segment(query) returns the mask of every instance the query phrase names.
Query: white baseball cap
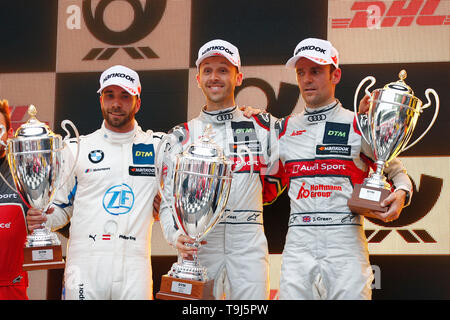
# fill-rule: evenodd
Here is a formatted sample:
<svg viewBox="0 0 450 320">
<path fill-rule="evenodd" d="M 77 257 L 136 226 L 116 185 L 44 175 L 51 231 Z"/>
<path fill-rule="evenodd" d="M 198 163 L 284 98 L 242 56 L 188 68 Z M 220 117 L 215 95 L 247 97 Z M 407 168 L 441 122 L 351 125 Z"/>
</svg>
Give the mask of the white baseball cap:
<svg viewBox="0 0 450 320">
<path fill-rule="evenodd" d="M 294 55 L 286 62 L 286 67 L 291 68 L 295 68 L 297 60 L 303 57 L 307 58 L 316 63 L 322 65 L 333 64 L 337 69 L 339 65 L 339 55 L 337 50 L 332 45 L 330 41 L 314 38 L 308 38 L 301 41 L 296 47 L 294 51 Z"/>
<path fill-rule="evenodd" d="M 202 46 L 199 50 L 198 55 L 198 59 L 196 60 L 196 64 L 197 68 L 199 67 L 201 62 L 205 59 L 212 56 L 222 56 L 229 60 L 231 64 L 237 67 L 240 72 L 241 64 L 239 52 L 237 47 L 226 41 L 218 39 L 216 39 L 208 42 Z"/>
<path fill-rule="evenodd" d="M 121 87 L 125 90 L 132 95 L 137 95 L 139 98 L 141 91 L 141 86 L 139 76 L 135 71 L 127 67 L 120 65 L 116 65 L 109 68 L 102 73 L 100 77 L 100 88 L 96 93 L 101 93 L 105 87 L 112 85 L 116 85 Z"/>
</svg>

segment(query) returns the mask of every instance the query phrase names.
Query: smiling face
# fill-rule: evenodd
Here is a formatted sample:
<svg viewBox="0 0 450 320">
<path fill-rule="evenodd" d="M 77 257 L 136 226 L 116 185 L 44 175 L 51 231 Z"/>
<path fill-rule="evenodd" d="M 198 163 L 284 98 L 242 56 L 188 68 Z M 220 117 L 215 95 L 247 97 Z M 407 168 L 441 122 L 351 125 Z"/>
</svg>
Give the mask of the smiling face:
<svg viewBox="0 0 450 320">
<path fill-rule="evenodd" d="M 100 97 L 100 101 L 102 113 L 105 120 L 105 127 L 111 131 L 120 132 L 130 132 L 134 127 L 134 118 L 140 107 L 141 100 L 136 96 L 131 95 L 120 86 L 112 85 L 104 89 Z"/>
<path fill-rule="evenodd" d="M 197 82 L 206 98 L 206 109 L 209 111 L 224 109 L 235 105 L 234 96 L 235 87 L 241 85 L 243 76 L 242 73 L 238 72 L 237 68 L 233 65 L 225 58 L 221 56 L 214 56 L 205 59 L 199 66 L 199 71 L 197 75 Z"/>
<path fill-rule="evenodd" d="M 305 102 L 307 107 L 316 108 L 324 106 L 331 103 L 335 100 L 335 87 L 340 80 L 341 76 L 341 69 L 335 69 L 331 71 L 331 65 L 321 65 L 303 57 L 296 62 L 296 68 L 297 82 L 302 96 Z"/>
</svg>

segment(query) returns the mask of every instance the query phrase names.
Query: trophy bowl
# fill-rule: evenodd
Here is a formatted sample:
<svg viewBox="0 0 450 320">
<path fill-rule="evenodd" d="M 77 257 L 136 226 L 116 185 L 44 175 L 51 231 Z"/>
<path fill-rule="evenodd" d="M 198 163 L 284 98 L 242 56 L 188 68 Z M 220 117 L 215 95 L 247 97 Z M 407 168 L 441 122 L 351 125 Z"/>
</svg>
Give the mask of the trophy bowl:
<svg viewBox="0 0 450 320">
<path fill-rule="evenodd" d="M 30 119 L 16 130 L 14 137 L 9 138 L 5 146 L 9 165 L 15 186 L 15 188 L 9 185 L 11 189 L 18 192 L 23 201 L 29 206 L 46 212 L 52 201 L 56 191 L 62 185 L 63 169 L 64 165 L 62 153 L 69 134 L 65 125 L 70 124 L 79 141 L 79 134 L 72 122 L 65 120 L 61 124 L 68 135 L 65 139 L 51 131 L 47 125 L 36 119 L 36 109 L 32 104 L 28 110 Z M 24 255 L 25 261 L 40 263 L 47 260 L 53 261 L 62 259 L 60 241 L 56 234 L 43 224 L 42 228 L 36 229 L 27 237 Z M 74 165 L 69 175 L 71 175 L 76 165 Z M 2 127 L 2 135 L 6 131 Z"/>
<path fill-rule="evenodd" d="M 174 209 L 172 213 L 177 224 L 183 233 L 194 240 L 193 246 L 199 247 L 201 242 L 220 220 L 225 210 L 231 187 L 232 175 L 232 163 L 225 158 L 221 147 L 215 144 L 210 137 L 208 128 L 204 135 L 197 141 L 192 144 L 182 153 L 176 155 L 176 160 L 173 181 L 172 195 Z M 169 272 L 169 276 L 177 278 L 199 281 L 207 281 L 208 279 L 205 268 L 201 266 L 195 254 L 192 260 L 184 259 L 179 263 L 175 263 Z"/>
<path fill-rule="evenodd" d="M 168 183 L 162 191 L 160 182 L 159 184 L 162 200 L 168 203 L 173 217 L 182 233 L 194 240 L 193 244 L 186 244 L 198 248 L 201 242 L 225 215 L 225 211 L 230 193 L 232 180 L 232 173 L 241 168 L 233 167 L 234 163 L 226 158 L 221 147 L 215 144 L 211 136 L 211 126 L 207 125 L 202 137 L 187 147 L 184 152 L 176 154 L 169 162 L 173 163 L 173 169 L 166 169 Z M 179 258 L 178 262 L 174 263 L 167 275 L 163 276 L 161 290 L 156 296 L 160 299 L 181 299 L 188 298 L 213 299 L 212 291 L 213 281 L 208 279 L 206 268 L 201 265 L 195 253 L 191 259 Z M 165 139 L 172 139 L 168 134 L 159 145 L 157 153 L 158 180 L 162 171 L 159 165 L 158 155 L 160 155 L 159 149 L 165 144 Z M 237 155 L 242 159 L 241 164 L 245 163 L 244 159 L 241 154 Z M 185 288 L 191 286 L 192 291 L 186 292 Z M 249 172 L 253 175 L 253 165 Z M 249 155 L 250 150 L 244 148 Z M 234 211 L 230 209 L 227 214 Z M 179 288 L 183 288 L 182 293 Z M 196 287 L 198 291 L 194 293 Z"/>
<path fill-rule="evenodd" d="M 23 129 L 14 138 L 8 141 L 8 161 L 10 165 L 13 178 L 18 192 L 26 203 L 32 207 L 45 211 L 53 198 L 57 182 L 57 178 L 61 173 L 61 153 L 56 151 L 62 149 L 62 138 L 59 136 L 49 136 L 41 137 L 37 135 L 28 136 L 29 130 Z M 40 229 L 35 229 L 32 234 L 27 237 L 27 246 L 36 246 L 59 245 L 60 242 L 55 233 L 50 232 L 48 228 L 45 227 Z"/>
<path fill-rule="evenodd" d="M 414 91 L 405 82 L 407 75 L 406 70 L 400 70 L 398 81 L 389 83 L 382 88 L 373 90 L 371 94 L 368 90 L 375 82 L 375 77 L 369 76 L 362 80 L 357 89 L 354 100 L 354 110 L 356 117 L 356 122 L 363 138 L 372 148 L 376 166 L 375 172 L 365 179 L 362 185 L 356 185 L 352 197 L 348 202 L 351 211 L 360 214 L 373 210 L 378 211 L 386 211 L 387 207 L 381 207 L 380 202 L 389 195 L 391 187 L 383 173 L 385 167 L 402 152 L 408 149 L 420 141 L 433 125 L 439 112 L 439 97 L 433 89 L 427 89 L 425 93 L 428 100 L 427 104 L 423 105 L 422 101 L 414 95 Z M 431 105 L 430 94 L 434 96 L 436 102 L 435 113 L 428 127 L 414 142 L 408 145 L 420 115 L 423 111 Z M 371 83 L 365 90 L 366 94 L 370 96 L 368 115 L 358 116 L 357 109 L 357 99 L 360 88 L 370 79 Z"/>
</svg>

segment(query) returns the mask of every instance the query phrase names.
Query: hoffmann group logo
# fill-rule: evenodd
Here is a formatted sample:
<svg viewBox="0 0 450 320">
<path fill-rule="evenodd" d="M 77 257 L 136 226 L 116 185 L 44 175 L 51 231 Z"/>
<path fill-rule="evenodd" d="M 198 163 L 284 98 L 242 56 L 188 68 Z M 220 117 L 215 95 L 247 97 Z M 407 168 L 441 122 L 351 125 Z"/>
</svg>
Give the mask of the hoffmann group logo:
<svg viewBox="0 0 450 320">
<path fill-rule="evenodd" d="M 396 26 L 405 27 L 413 25 L 422 26 L 433 26 L 450 25 L 450 15 L 437 15 L 436 11 L 443 0 L 397 0 L 389 4 L 382 1 L 355 1 L 351 7 L 351 11 L 355 11 L 353 17 L 349 18 L 332 18 L 331 29 L 343 28 L 360 28 L 377 29 Z"/>
</svg>

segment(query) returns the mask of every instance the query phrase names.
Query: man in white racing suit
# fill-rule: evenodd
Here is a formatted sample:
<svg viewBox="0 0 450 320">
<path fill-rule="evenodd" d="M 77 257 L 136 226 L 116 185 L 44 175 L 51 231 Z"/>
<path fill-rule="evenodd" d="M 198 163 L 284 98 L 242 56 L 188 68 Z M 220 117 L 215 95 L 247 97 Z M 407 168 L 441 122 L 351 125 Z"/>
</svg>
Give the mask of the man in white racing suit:
<svg viewBox="0 0 450 320">
<path fill-rule="evenodd" d="M 153 201 L 157 192 L 154 163 L 155 153 L 162 134 L 149 131 L 144 132 L 133 118 L 140 107 L 140 97 L 141 87 L 138 74 L 129 68 L 118 65 L 110 68 L 103 72 L 100 78 L 100 102 L 104 120 L 101 128 L 90 134 L 80 137 L 78 160 L 73 174 L 68 181 L 57 193 L 54 200 L 54 212 L 47 216 L 47 225 L 55 230 L 71 222 L 64 282 L 65 299 L 152 299 L 152 277 L 150 256 L 150 244 L 153 219 Z M 27 215 L 30 231 L 45 220 L 38 211 L 33 215 Z M 70 149 L 72 156 L 65 166 L 71 168 L 75 160 L 78 144 L 71 140 Z"/>
<path fill-rule="evenodd" d="M 242 83 L 241 67 L 238 49 L 230 43 L 222 40 L 212 40 L 200 48 L 196 64 L 198 68 L 197 81 L 206 98 L 206 104 L 197 118 L 174 128 L 171 132 L 181 144 L 178 144 L 179 152 L 204 134 L 204 130 L 208 123 L 212 125 L 212 137 L 215 143 L 223 148 L 225 156 L 234 161 L 236 166 L 241 166 L 234 174 L 229 198 L 226 209 L 228 217 L 216 225 L 206 238 L 207 243 L 198 248 L 198 257 L 201 265 L 207 268 L 209 279 L 214 279 L 214 296 L 218 299 L 269 299 L 268 247 L 263 227 L 262 176 L 271 162 L 271 156 L 277 152 L 271 149 L 276 146 L 276 137 L 269 134 L 274 132 L 274 118 L 265 113 L 248 118 L 244 116 L 242 111 L 236 106 L 234 98 L 234 88 Z M 194 242 L 177 229 L 167 203 L 162 201 L 160 211 L 160 219 L 166 239 L 184 255 L 191 253 L 193 249 L 184 244 Z M 241 146 L 248 146 L 252 155 L 245 154 L 243 167 L 237 153 L 245 152 Z M 249 171 L 252 162 L 254 173 L 250 176 Z M 250 178 L 250 186 L 246 189 L 246 183 Z"/>
<path fill-rule="evenodd" d="M 338 61 L 338 52 L 327 40 L 308 38 L 299 43 L 294 51 L 294 55 L 287 63 L 287 67 L 295 68 L 299 87 L 306 106 L 303 112 L 279 120 L 277 124 L 279 139 L 280 158 L 284 166 L 284 177 L 287 181 L 290 206 L 289 228 L 283 253 L 280 286 L 280 299 L 370 299 L 373 276 L 369 260 L 367 244 L 363 228 L 363 217 L 351 213 L 347 205 L 355 183 L 361 184 L 368 174 L 373 152 L 361 137 L 356 125 L 354 113 L 343 108 L 340 102 L 334 97 L 335 88 L 341 77 Z M 390 162 L 385 171 L 393 182 L 395 191 L 381 204 L 390 208 L 386 213 L 374 212 L 377 217 L 385 221 L 391 221 L 398 218 L 403 206 L 408 204 L 412 191 L 412 185 L 401 162 L 397 159 Z"/>
</svg>

